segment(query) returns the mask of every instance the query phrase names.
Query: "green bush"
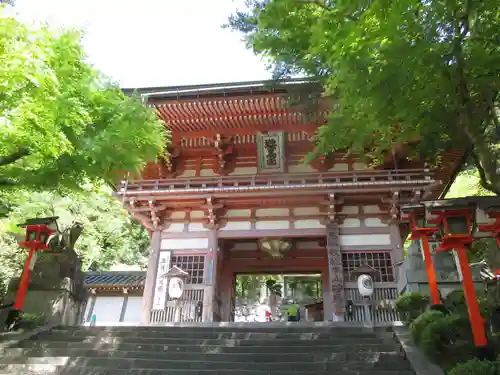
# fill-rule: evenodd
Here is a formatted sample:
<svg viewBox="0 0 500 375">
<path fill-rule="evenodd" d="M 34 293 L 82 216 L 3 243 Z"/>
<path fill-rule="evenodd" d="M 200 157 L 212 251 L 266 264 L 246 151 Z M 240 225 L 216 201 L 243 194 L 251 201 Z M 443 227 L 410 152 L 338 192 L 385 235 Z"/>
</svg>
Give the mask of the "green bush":
<svg viewBox="0 0 500 375">
<path fill-rule="evenodd" d="M 21 313 L 20 317 L 19 328 L 24 329 L 32 329 L 42 325 L 46 323 L 46 319 L 44 315 L 42 314 L 37 314 Z"/>
<path fill-rule="evenodd" d="M 403 294 L 399 296 L 396 302 L 396 308 L 402 319 L 404 321 L 409 324 L 414 320 L 421 314 L 423 313 L 429 304 L 429 296 L 419 292 L 409 292 Z"/>
<path fill-rule="evenodd" d="M 444 304 L 447 309 L 456 314 L 461 314 L 459 315 L 467 314 L 467 306 L 465 296 L 463 290 L 459 289 L 460 290 L 455 290 L 448 294 L 444 299 Z"/>
<path fill-rule="evenodd" d="M 421 336 L 423 331 L 427 325 L 445 316 L 441 311 L 430 310 L 423 313 L 419 316 L 412 322 L 410 326 L 410 330 L 413 340 L 415 344 L 419 345 L 421 341 Z"/>
<path fill-rule="evenodd" d="M 470 323 L 467 317 L 456 315 L 444 315 L 428 323 L 420 334 L 420 346 L 427 357 L 445 368 L 460 361 L 471 359 L 475 350 L 473 343 L 472 334 Z"/>
<path fill-rule="evenodd" d="M 475 359 L 466 362 L 458 364 L 451 369 L 448 373 L 448 375 L 498 375 L 499 373 L 497 365 L 493 362 L 487 361 L 482 361 Z"/>
</svg>

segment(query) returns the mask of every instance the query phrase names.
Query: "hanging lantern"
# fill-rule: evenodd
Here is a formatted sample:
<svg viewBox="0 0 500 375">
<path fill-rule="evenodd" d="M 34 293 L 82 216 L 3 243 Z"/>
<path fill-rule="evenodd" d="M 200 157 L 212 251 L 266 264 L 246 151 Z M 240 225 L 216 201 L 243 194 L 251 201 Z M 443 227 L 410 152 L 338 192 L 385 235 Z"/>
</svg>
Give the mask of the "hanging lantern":
<svg viewBox="0 0 500 375">
<path fill-rule="evenodd" d="M 283 258 L 285 252 L 289 250 L 292 246 L 292 242 L 288 240 L 280 239 L 269 238 L 265 238 L 258 241 L 259 248 L 264 252 L 268 254 L 273 258 Z"/>
</svg>

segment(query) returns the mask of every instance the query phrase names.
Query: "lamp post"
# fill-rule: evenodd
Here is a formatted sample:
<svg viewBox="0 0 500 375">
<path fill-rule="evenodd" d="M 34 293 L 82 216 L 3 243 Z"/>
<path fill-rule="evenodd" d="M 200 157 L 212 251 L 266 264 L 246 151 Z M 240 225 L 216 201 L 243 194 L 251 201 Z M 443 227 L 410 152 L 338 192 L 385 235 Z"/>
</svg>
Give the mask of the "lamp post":
<svg viewBox="0 0 500 375">
<path fill-rule="evenodd" d="M 471 325 L 474 343 L 477 348 L 481 356 L 488 355 L 488 345 L 485 328 L 485 324 L 484 320 L 481 316 L 472 275 L 466 251 L 473 241 L 472 233 L 473 231 L 473 223 L 469 207 L 459 209 L 452 207 L 435 207 L 432 203 L 426 206 L 426 211 L 433 215 L 437 215 L 437 223 L 441 232 L 441 243 L 437 251 L 454 251 L 458 266 L 461 273 L 464 292 L 468 309 L 469 318 Z"/>
<path fill-rule="evenodd" d="M 18 320 L 23 307 L 29 284 L 31 273 L 35 265 L 38 251 L 45 251 L 49 250 L 48 243 L 51 236 L 58 232 L 57 221 L 58 217 L 47 217 L 45 218 L 28 219 L 25 223 L 18 225 L 26 229 L 25 241 L 18 243 L 21 247 L 29 249 L 28 256 L 25 262 L 22 274 L 19 283 L 13 308 L 10 310 L 6 320 L 6 327 L 12 328 Z"/>
<path fill-rule="evenodd" d="M 425 209 L 422 205 L 415 205 L 413 206 L 406 206 L 403 210 L 403 212 L 408 211 L 406 218 L 409 220 L 411 233 L 410 240 L 420 240 L 425 267 L 428 280 L 432 305 L 437 305 L 441 304 L 441 299 L 438 287 L 436 275 L 429 243 L 429 237 L 438 231 L 438 230 L 433 223 L 430 217 L 426 214 Z"/>
</svg>

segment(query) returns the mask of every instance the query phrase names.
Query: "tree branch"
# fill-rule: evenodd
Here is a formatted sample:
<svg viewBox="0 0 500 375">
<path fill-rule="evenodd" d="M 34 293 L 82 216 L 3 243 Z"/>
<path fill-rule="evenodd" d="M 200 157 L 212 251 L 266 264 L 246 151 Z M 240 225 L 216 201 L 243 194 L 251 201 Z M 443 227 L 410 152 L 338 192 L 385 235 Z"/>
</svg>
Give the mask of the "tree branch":
<svg viewBox="0 0 500 375">
<path fill-rule="evenodd" d="M 474 150 L 471 153 L 472 158 L 474 161 L 474 163 L 478 170 L 480 179 L 481 186 L 487 190 L 488 190 L 496 194 L 496 195 L 500 195 L 500 189 L 496 188 L 496 186 L 489 181 L 487 177 L 487 175 L 482 165 L 478 156 Z"/>
<path fill-rule="evenodd" d="M 22 148 L 14 152 L 9 155 L 2 157 L 0 157 L 0 166 L 4 166 L 13 163 L 22 158 L 29 155 L 30 153 L 28 149 L 26 148 Z"/>
</svg>

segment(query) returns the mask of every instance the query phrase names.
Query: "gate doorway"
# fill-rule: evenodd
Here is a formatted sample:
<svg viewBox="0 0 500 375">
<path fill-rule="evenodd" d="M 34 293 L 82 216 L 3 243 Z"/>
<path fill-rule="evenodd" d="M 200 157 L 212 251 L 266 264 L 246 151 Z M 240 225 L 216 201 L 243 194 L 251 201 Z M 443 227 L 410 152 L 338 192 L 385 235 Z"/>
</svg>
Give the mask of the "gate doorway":
<svg viewBox="0 0 500 375">
<path fill-rule="evenodd" d="M 232 320 L 236 322 L 266 322 L 272 314 L 272 321 L 287 321 L 287 309 L 291 306 L 298 308 L 297 317 L 301 320 L 315 320 L 314 316 L 310 316 L 306 306 L 321 303 L 324 297 L 323 286 L 323 276 L 320 272 L 300 273 L 291 273 L 279 274 L 249 273 L 234 274 L 234 286 L 232 302 L 233 308 Z"/>
</svg>

